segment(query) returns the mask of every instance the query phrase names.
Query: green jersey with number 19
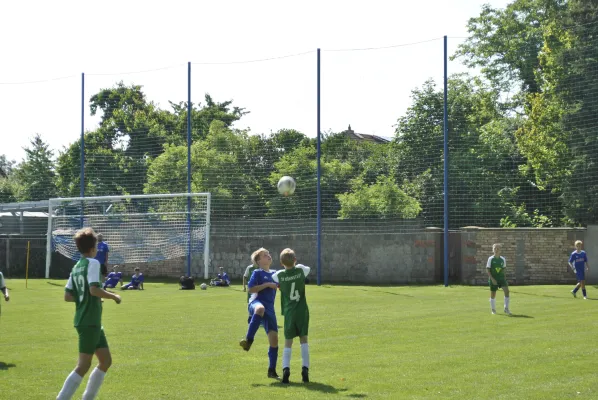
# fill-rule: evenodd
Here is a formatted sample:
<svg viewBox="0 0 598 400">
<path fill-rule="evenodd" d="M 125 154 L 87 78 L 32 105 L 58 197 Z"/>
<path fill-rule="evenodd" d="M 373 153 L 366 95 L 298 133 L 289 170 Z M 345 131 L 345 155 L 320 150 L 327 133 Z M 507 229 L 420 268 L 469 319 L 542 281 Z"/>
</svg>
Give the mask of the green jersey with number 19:
<svg viewBox="0 0 598 400">
<path fill-rule="evenodd" d="M 100 265 L 98 260 L 82 257 L 73 268 L 64 291 L 71 293 L 75 300 L 76 306 L 76 310 L 74 320 L 74 327 L 85 326 L 92 326 L 101 327 L 102 306 L 100 298 L 90 294 L 90 286 L 95 286 L 100 287 Z"/>
<path fill-rule="evenodd" d="M 273 276 L 273 281 L 279 284 L 281 295 L 281 306 L 282 310 L 281 314 L 286 317 L 294 313 L 296 314 L 308 311 L 305 293 L 305 278 L 309 273 L 310 267 L 299 264 L 294 268 L 281 270 L 276 272 Z"/>
</svg>

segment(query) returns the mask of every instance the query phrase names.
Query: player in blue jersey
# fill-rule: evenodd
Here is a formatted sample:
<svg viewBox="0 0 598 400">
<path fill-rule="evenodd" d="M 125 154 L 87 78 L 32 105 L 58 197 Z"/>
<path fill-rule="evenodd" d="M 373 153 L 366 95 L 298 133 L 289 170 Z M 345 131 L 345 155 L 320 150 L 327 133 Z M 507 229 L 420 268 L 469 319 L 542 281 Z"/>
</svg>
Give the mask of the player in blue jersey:
<svg viewBox="0 0 598 400">
<path fill-rule="evenodd" d="M 143 274 L 140 271 L 140 269 L 141 268 L 137 267 L 134 269 L 135 273 L 132 277 L 130 283 L 121 286 L 122 291 L 123 290 L 137 290 L 135 289 L 144 290 L 143 286 L 144 278 Z"/>
<path fill-rule="evenodd" d="M 223 267 L 219 267 L 220 272 L 221 273 L 217 274 L 217 278 L 211 280 L 210 283 L 211 286 L 230 286 L 231 281 L 227 273 L 225 272 L 224 271 Z"/>
<path fill-rule="evenodd" d="M 106 278 L 107 274 L 108 274 L 107 267 L 109 252 L 109 247 L 107 243 L 103 241 L 103 235 L 98 233 L 97 238 L 98 242 L 97 247 L 97 253 L 94 259 L 99 260 L 101 273 L 102 277 Z"/>
<path fill-rule="evenodd" d="M 249 351 L 259 327 L 263 326 L 268 336 L 269 344 L 270 345 L 268 353 L 269 361 L 268 378 L 279 378 L 276 368 L 278 353 L 278 328 L 274 305 L 276 295 L 277 285 L 273 280 L 272 276 L 275 271 L 269 269 L 272 262 L 272 258 L 268 250 L 261 248 L 252 253 L 252 262 L 260 268 L 254 270 L 250 278 L 247 286 L 251 296 L 249 300 L 248 309 L 250 319 L 246 337 L 240 341 L 240 345 L 245 351 Z"/>
<path fill-rule="evenodd" d="M 120 284 L 121 288 L 123 284 L 122 281 L 122 272 L 117 271 L 119 267 L 119 265 L 114 265 L 112 269 L 113 269 L 113 271 L 109 273 L 104 283 L 103 288 L 104 289 L 111 288 L 115 288 L 118 283 L 120 282 Z"/>
<path fill-rule="evenodd" d="M 575 298 L 578 290 L 581 286 L 584 299 L 587 299 L 587 295 L 585 285 L 585 271 L 590 269 L 589 268 L 588 260 L 586 252 L 582 250 L 582 246 L 583 242 L 578 239 L 575 243 L 576 250 L 571 253 L 568 264 L 573 270 L 576 274 L 577 280 L 578 282 L 574 289 L 571 292 Z"/>
</svg>

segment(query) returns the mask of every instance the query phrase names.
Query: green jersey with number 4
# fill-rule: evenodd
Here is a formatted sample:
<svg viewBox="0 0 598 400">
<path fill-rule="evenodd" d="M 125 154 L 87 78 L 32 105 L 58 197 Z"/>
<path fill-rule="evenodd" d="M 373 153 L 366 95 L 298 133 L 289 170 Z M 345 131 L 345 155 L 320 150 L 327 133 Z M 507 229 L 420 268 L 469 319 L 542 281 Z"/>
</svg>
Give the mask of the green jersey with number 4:
<svg viewBox="0 0 598 400">
<path fill-rule="evenodd" d="M 295 314 L 304 313 L 308 311 L 305 293 L 305 277 L 308 275 L 310 268 L 299 264 L 294 268 L 277 271 L 273 277 L 274 281 L 279 284 L 281 295 L 281 301 L 282 315 L 286 317 Z"/>
<path fill-rule="evenodd" d="M 90 286 L 95 286 L 100 287 L 100 263 L 96 260 L 82 257 L 73 268 L 66 286 L 65 291 L 69 292 L 74 297 L 76 305 L 76 310 L 74 320 L 74 327 L 101 327 L 102 306 L 100 297 L 90 295 Z"/>
</svg>

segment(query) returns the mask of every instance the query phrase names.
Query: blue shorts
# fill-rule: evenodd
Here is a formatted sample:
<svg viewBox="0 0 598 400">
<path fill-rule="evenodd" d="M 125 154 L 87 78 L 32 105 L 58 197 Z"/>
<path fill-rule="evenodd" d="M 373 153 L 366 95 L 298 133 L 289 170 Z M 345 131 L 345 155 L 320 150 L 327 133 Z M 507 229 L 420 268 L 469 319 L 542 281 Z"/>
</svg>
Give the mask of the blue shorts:
<svg viewBox="0 0 598 400">
<path fill-rule="evenodd" d="M 585 268 L 583 267 L 579 267 L 581 268 L 575 268 L 576 276 L 578 281 L 586 280 L 585 279 Z"/>
<path fill-rule="evenodd" d="M 278 332 L 277 320 L 276 317 L 275 312 L 265 309 L 264 315 L 261 324 L 264 328 L 267 334 L 270 331 Z M 256 307 L 263 304 L 258 300 L 255 300 L 248 305 L 249 318 L 248 322 L 253 315 Z"/>
</svg>

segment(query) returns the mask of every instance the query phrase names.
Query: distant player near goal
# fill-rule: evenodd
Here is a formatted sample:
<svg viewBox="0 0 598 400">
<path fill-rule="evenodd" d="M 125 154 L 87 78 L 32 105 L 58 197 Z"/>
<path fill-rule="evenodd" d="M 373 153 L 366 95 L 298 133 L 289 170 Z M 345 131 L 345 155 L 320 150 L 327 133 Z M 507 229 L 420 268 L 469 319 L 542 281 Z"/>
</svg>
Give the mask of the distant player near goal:
<svg viewBox="0 0 598 400">
<path fill-rule="evenodd" d="M 282 251 L 280 255 L 280 261 L 284 269 L 276 272 L 273 276 L 274 282 L 278 283 L 280 288 L 281 296 L 282 315 L 284 316 L 284 328 L 285 344 L 282 361 L 283 373 L 282 383 L 289 383 L 290 371 L 290 364 L 293 340 L 298 335 L 300 341 L 302 361 L 302 378 L 303 382 L 309 382 L 309 353 L 308 340 L 309 318 L 309 309 L 306 301 L 305 290 L 305 281 L 310 271 L 310 268 L 301 264 L 296 264 L 296 255 L 292 249 L 287 248 Z"/>
<path fill-rule="evenodd" d="M 101 277 L 100 264 L 94 257 L 97 251 L 97 238 L 95 232 L 90 228 L 85 228 L 78 231 L 74 236 L 74 240 L 78 249 L 82 256 L 73 268 L 65 289 L 64 300 L 68 302 L 74 302 L 76 306 L 74 325 L 78 333 L 79 351 L 78 363 L 76 367 L 67 378 L 56 400 L 67 400 L 71 398 L 78 388 L 83 378 L 90 368 L 94 353 L 100 362 L 91 374 L 82 399 L 95 399 L 106 373 L 112 362 L 111 355 L 101 321 L 102 313 L 101 298 L 112 299 L 119 305 L 121 301 L 120 296 L 106 291 L 101 288 Z"/>
<path fill-rule="evenodd" d="M 575 243 L 576 250 L 571 253 L 569 260 L 569 265 L 573 270 L 576 274 L 576 277 L 578 282 L 574 289 L 571 292 L 575 298 L 578 290 L 581 286 L 584 299 L 587 299 L 587 295 L 585 285 L 585 271 L 590 269 L 589 268 L 588 260 L 586 252 L 582 250 L 582 246 L 583 242 L 578 239 Z"/>
<path fill-rule="evenodd" d="M 8 289 L 5 284 L 4 276 L 3 275 L 1 271 L 0 273 L 0 290 L 2 293 L 4 297 L 5 301 L 9 301 L 9 293 Z M 1 311 L 1 307 L 0 309 Z"/>
<path fill-rule="evenodd" d="M 489 280 L 488 282 L 490 287 L 491 294 L 490 301 L 492 314 L 496 314 L 496 293 L 499 288 L 502 288 L 504 292 L 504 310 L 505 314 L 510 315 L 509 305 L 510 301 L 508 284 L 505 275 L 506 263 L 506 259 L 500 255 L 501 251 L 501 245 L 497 243 L 493 245 L 493 255 L 488 258 L 486 267 Z"/>
</svg>

